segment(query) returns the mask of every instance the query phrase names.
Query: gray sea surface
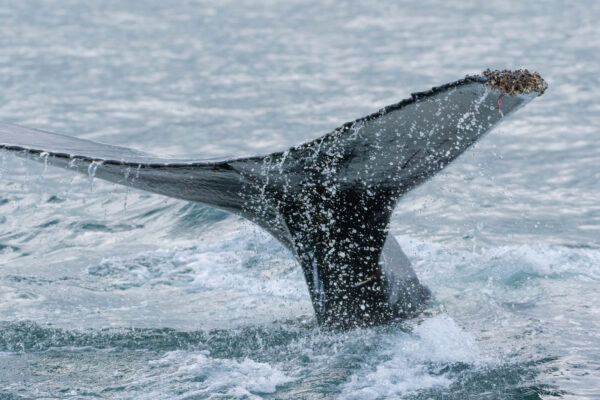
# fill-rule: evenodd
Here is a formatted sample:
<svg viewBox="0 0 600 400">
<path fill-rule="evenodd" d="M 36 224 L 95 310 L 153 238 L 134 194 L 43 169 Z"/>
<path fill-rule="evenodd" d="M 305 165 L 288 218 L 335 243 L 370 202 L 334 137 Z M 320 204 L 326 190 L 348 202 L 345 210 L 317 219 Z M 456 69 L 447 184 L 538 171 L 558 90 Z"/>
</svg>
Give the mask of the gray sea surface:
<svg viewBox="0 0 600 400">
<path fill-rule="evenodd" d="M 135 191 L 0 153 L 0 399 L 600 399 L 600 41 L 600 1 L 561 2 L 331 1 L 60 1 L 0 0 L 0 120 L 154 153 L 185 158 L 210 158 L 272 152 L 320 136 L 333 128 L 426 89 L 490 68 L 527 68 L 540 72 L 550 86 L 546 93 L 513 116 L 436 177 L 403 198 L 396 210 L 390 227 L 434 297 L 429 309 L 417 318 L 383 327 L 339 333 L 317 327 L 301 270 L 287 250 L 267 234 L 239 218 L 213 208 Z"/>
</svg>

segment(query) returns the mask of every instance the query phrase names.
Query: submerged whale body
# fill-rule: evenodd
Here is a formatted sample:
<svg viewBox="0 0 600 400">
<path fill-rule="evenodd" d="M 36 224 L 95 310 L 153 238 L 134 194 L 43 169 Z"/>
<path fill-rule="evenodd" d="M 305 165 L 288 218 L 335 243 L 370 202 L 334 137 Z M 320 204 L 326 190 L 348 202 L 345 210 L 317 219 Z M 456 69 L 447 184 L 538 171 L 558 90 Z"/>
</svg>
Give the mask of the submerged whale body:
<svg viewBox="0 0 600 400">
<path fill-rule="evenodd" d="M 47 164 L 65 168 L 131 187 L 185 200 L 204 203 L 243 216 L 264 228 L 288 248 L 302 267 L 319 324 L 344 328 L 382 324 L 394 319 L 410 316 L 421 309 L 429 297 L 429 291 L 419 281 L 406 256 L 392 235 L 388 235 L 389 221 L 395 206 L 401 197 L 445 167 L 504 118 L 543 92 L 547 86 L 539 75 L 523 71 L 488 71 L 481 76 L 472 76 L 420 93 L 368 116 L 346 124 L 315 140 L 264 156 L 208 161 L 165 159 L 125 148 L 102 144 L 16 125 L 0 124 L 0 147 L 22 156 L 37 154 Z"/>
</svg>

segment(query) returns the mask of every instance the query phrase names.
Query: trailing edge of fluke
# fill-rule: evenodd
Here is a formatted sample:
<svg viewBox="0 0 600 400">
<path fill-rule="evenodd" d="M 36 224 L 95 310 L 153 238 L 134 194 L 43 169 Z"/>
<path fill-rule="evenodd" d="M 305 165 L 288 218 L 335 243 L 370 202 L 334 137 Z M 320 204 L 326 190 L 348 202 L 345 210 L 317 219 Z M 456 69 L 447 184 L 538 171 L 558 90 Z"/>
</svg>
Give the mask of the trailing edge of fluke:
<svg viewBox="0 0 600 400">
<path fill-rule="evenodd" d="M 323 325 L 345 328 L 382 324 L 394 319 L 407 317 L 419 311 L 429 298 L 429 291 L 421 285 L 407 258 L 392 235 L 388 235 L 389 221 L 396 204 L 402 196 L 444 168 L 503 119 L 545 91 L 547 85 L 539 75 L 526 70 L 508 71 L 486 71 L 481 75 L 472 76 L 419 93 L 368 116 L 348 123 L 314 140 L 269 155 L 213 161 L 165 159 L 133 150 L 9 124 L 0 124 L 0 148 L 22 156 L 127 186 L 185 200 L 204 203 L 243 216 L 264 228 L 287 247 L 302 267 L 318 322 Z"/>
</svg>

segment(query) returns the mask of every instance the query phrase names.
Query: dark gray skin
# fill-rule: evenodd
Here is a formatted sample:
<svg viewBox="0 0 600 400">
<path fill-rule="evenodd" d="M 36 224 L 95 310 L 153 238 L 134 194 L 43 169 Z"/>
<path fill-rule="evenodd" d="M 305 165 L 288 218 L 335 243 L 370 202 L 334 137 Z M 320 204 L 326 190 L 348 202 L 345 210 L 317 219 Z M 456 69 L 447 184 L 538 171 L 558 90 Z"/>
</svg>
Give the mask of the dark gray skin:
<svg viewBox="0 0 600 400">
<path fill-rule="evenodd" d="M 395 319 L 409 317 L 422 309 L 431 294 L 420 282 L 394 237 L 388 234 L 389 221 L 396 204 L 402 196 L 441 170 L 490 130 L 502 119 L 536 97 L 539 93 L 504 95 L 501 107 L 497 110 L 498 89 L 486 87 L 486 78 L 474 76 L 424 92 L 341 127 L 315 140 L 266 156 L 214 161 L 177 160 L 163 159 L 132 150 L 8 124 L 0 124 L 0 147 L 24 156 L 121 184 L 172 197 L 207 204 L 243 216 L 264 228 L 288 248 L 302 266 L 319 325 L 345 328 L 383 324 Z"/>
</svg>

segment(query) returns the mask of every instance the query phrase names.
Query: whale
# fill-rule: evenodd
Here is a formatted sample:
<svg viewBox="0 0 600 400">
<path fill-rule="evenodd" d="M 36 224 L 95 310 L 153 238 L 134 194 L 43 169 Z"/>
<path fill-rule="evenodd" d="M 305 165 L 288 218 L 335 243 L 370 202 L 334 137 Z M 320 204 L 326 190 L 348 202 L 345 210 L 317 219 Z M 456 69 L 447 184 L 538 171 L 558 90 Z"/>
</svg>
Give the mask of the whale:
<svg viewBox="0 0 600 400">
<path fill-rule="evenodd" d="M 16 155 L 133 188 L 215 207 L 246 218 L 267 231 L 287 248 L 302 269 L 318 325 L 337 328 L 369 327 L 411 317 L 422 311 L 430 301 L 431 293 L 419 280 L 408 258 L 389 231 L 391 214 L 403 196 L 442 170 L 502 121 L 546 90 L 547 84 L 538 74 L 523 70 L 510 71 L 486 70 L 482 74 L 474 75 L 418 93 L 369 115 L 344 124 L 315 139 L 267 155 L 211 160 L 163 158 L 135 150 L 6 123 L 0 123 L 0 148 Z"/>
</svg>

